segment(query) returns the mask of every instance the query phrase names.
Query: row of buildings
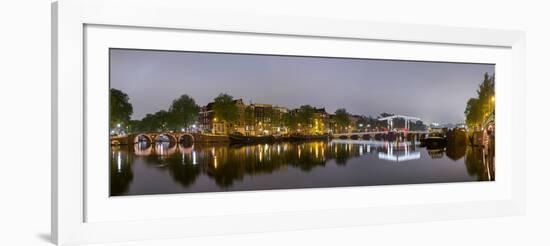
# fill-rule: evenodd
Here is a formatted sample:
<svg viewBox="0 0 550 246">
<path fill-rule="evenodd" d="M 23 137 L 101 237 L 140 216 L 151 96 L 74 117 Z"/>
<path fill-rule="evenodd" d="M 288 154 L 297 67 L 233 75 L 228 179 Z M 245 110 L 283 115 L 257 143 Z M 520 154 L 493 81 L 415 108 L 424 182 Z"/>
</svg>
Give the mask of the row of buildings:
<svg viewBox="0 0 550 246">
<path fill-rule="evenodd" d="M 226 134 L 235 132 L 239 132 L 244 135 L 254 136 L 259 135 L 284 135 L 292 133 L 317 134 L 323 134 L 331 132 L 335 128 L 331 121 L 331 115 L 326 112 L 325 108 L 313 108 L 313 118 L 307 123 L 296 122 L 293 126 L 289 126 L 288 116 L 299 114 L 301 109 L 290 109 L 269 104 L 257 103 L 244 104 L 242 99 L 234 100 L 238 110 L 238 118 L 235 122 L 227 123 L 216 117 L 213 108 L 214 103 L 212 102 L 201 108 L 199 115 L 199 124 L 200 130 L 206 133 L 219 134 Z"/>
<path fill-rule="evenodd" d="M 307 134 L 320 134 L 350 132 L 370 130 L 382 130 L 387 127 L 385 122 L 381 122 L 374 118 L 358 115 L 348 115 L 349 122 L 345 125 L 338 125 L 335 115 L 327 113 L 326 108 L 311 108 L 313 115 L 308 121 L 299 120 L 301 108 L 291 109 L 270 104 L 256 103 L 245 104 L 241 98 L 233 101 L 237 107 L 238 111 L 238 119 L 231 123 L 225 122 L 217 117 L 213 109 L 214 103 L 212 102 L 201 108 L 199 115 L 198 124 L 200 132 L 215 134 L 226 134 L 237 132 L 247 136 L 268 135 L 283 135 L 296 133 Z M 412 123 L 412 127 L 423 127 L 423 123 L 420 121 Z M 294 121 L 288 119 L 293 117 Z M 405 126 L 404 121 L 401 125 Z"/>
</svg>

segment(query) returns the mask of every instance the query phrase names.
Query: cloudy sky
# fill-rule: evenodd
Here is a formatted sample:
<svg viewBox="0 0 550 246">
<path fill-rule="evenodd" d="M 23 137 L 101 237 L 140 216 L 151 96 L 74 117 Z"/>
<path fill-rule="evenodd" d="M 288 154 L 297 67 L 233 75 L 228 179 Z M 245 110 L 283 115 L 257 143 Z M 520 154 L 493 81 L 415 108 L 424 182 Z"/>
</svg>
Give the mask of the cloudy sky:
<svg viewBox="0 0 550 246">
<path fill-rule="evenodd" d="M 428 62 L 306 57 L 233 54 L 112 49 L 110 57 L 110 86 L 123 91 L 128 94 L 134 109 L 133 119 L 140 119 L 147 114 L 163 109 L 167 110 L 172 100 L 183 94 L 191 95 L 200 106 L 210 103 L 219 93 L 227 93 L 237 98 L 242 98 L 245 103 L 266 103 L 293 108 L 307 104 L 317 107 L 325 107 L 330 114 L 338 108 L 346 108 L 349 113 L 376 116 L 383 112 L 420 117 L 424 122 L 457 123 L 464 121 L 464 111 L 467 100 L 475 96 L 478 85 L 482 82 L 484 73 L 494 74 L 494 65 Z"/>
</svg>

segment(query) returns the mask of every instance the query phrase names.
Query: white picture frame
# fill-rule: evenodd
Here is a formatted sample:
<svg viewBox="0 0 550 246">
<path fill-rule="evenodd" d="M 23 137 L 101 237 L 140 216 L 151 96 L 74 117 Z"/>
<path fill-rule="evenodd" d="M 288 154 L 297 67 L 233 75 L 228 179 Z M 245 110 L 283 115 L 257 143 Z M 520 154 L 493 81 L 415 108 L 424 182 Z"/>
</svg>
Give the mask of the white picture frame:
<svg viewBox="0 0 550 246">
<path fill-rule="evenodd" d="M 210 11 L 200 12 L 185 8 L 185 3 L 177 1 L 160 2 L 149 0 L 120 1 L 96 0 L 61 0 L 52 4 L 52 105 L 52 239 L 59 244 L 71 244 L 168 238 L 189 236 L 288 230 L 464 218 L 471 218 L 523 214 L 525 209 L 525 133 L 524 32 L 515 31 L 322 19 L 288 16 L 257 16 L 248 14 Z M 384 43 L 389 41 L 393 45 L 407 47 L 410 53 L 400 55 L 381 52 L 377 57 L 437 60 L 433 54 L 439 46 L 448 49 L 447 58 L 439 56 L 442 60 L 454 60 L 449 56 L 457 56 L 457 61 L 491 61 L 497 65 L 497 119 L 500 129 L 497 136 L 497 168 L 505 178 L 491 184 L 441 184 L 348 189 L 344 188 L 265 192 L 243 192 L 194 196 L 191 200 L 197 215 L 176 213 L 184 196 L 172 195 L 128 199 L 114 202 L 97 190 L 95 184 L 103 180 L 89 180 L 97 170 L 85 165 L 90 152 L 89 119 L 90 90 L 85 80 L 105 67 L 91 59 L 87 49 L 111 47 L 117 36 L 104 34 L 106 27 L 112 35 L 125 30 L 137 30 L 131 35 L 139 35 L 156 30 L 159 36 L 182 32 L 211 32 L 221 36 L 242 36 L 251 35 L 282 38 L 285 43 L 277 52 L 299 52 L 284 49 L 303 39 L 322 40 L 329 42 Z M 323 201 L 323 196 L 339 197 L 331 200 L 353 202 L 352 206 L 337 202 L 311 207 L 278 203 L 272 207 L 260 201 L 287 201 L 304 197 L 313 201 Z M 219 202 L 226 201 L 226 207 L 211 214 L 201 213 L 200 208 L 208 205 L 204 199 Z M 140 39 L 134 43 L 118 43 L 126 47 L 147 46 L 167 46 L 171 44 L 147 39 Z M 431 199 L 430 195 L 447 193 L 459 189 L 473 192 L 469 196 L 452 195 Z M 161 211 L 137 214 L 140 207 L 158 206 L 169 203 Z M 246 204 L 269 208 L 253 210 L 239 210 L 238 204 Z M 369 200 L 360 198 L 362 194 L 373 198 Z M 99 29 L 88 33 L 88 27 Z M 341 54 L 354 55 L 341 49 Z M 498 50 L 493 53 L 484 49 Z"/>
</svg>

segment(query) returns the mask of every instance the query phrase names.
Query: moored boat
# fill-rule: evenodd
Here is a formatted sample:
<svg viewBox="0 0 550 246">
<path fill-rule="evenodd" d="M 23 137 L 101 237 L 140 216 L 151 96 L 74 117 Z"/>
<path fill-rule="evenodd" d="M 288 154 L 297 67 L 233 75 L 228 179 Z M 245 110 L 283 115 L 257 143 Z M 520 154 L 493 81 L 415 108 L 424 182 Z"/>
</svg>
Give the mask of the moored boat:
<svg viewBox="0 0 550 246">
<path fill-rule="evenodd" d="M 446 146 L 446 141 L 447 141 L 444 135 L 440 133 L 429 133 L 427 137 L 420 140 L 422 145 L 427 147 L 428 148 L 438 148 Z"/>
<path fill-rule="evenodd" d="M 230 142 L 235 143 L 256 143 L 271 142 L 275 141 L 275 137 L 271 135 L 261 136 L 246 136 L 242 134 L 238 133 L 231 133 L 233 134 L 229 134 L 229 138 Z"/>
</svg>

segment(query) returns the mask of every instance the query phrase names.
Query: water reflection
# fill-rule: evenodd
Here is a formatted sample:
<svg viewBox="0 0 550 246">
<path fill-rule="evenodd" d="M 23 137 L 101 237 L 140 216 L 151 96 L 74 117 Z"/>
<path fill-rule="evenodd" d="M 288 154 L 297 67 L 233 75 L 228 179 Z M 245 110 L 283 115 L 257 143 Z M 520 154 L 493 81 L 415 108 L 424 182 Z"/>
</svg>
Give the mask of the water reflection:
<svg viewBox="0 0 550 246">
<path fill-rule="evenodd" d="M 124 194 L 128 191 L 129 185 L 133 179 L 132 165 L 133 159 L 133 155 L 126 150 L 118 146 L 111 147 L 111 154 L 110 177 L 110 191 L 111 195 L 119 195 Z"/>
<path fill-rule="evenodd" d="M 166 142 L 151 144 L 142 142 L 129 147 L 112 147 L 111 152 L 110 179 L 112 195 L 160 193 L 176 190 L 182 192 L 210 191 L 231 189 L 242 190 L 259 189 L 257 182 L 269 182 L 270 187 L 327 187 L 347 184 L 353 175 L 354 184 L 364 185 L 404 183 L 442 182 L 477 180 L 494 180 L 494 162 L 484 150 L 467 147 L 451 146 L 442 149 L 428 150 L 419 146 L 414 142 L 403 142 L 397 143 L 370 141 L 344 140 L 336 140 L 329 142 L 324 141 L 312 142 L 289 142 L 248 145 L 198 144 L 185 146 Z M 360 172 L 369 171 L 364 176 L 374 175 L 378 172 L 385 171 L 388 178 L 380 177 L 361 180 Z M 394 162 L 405 162 L 410 167 L 406 169 L 398 169 L 387 165 Z M 434 171 L 443 172 L 438 180 L 430 176 Z M 452 170 L 444 170 L 441 166 L 451 164 Z M 309 183 L 309 179 L 322 180 Z M 465 171 L 460 171 L 460 163 L 465 163 L 461 168 Z M 410 174 L 410 179 L 405 176 L 412 172 L 417 174 Z M 212 181 L 215 186 L 209 185 Z"/>
<path fill-rule="evenodd" d="M 484 148 L 467 148 L 465 152 L 467 157 L 463 160 L 466 165 L 468 173 L 473 176 L 477 176 L 479 181 L 495 180 L 495 172 L 494 155 L 490 153 Z"/>
<path fill-rule="evenodd" d="M 416 148 L 416 144 L 412 143 L 396 143 L 394 144 L 390 143 L 386 143 L 384 147 L 385 151 L 383 152 L 379 152 L 378 155 L 379 158 L 382 159 L 395 162 L 400 162 L 418 159 L 420 159 L 420 152 Z"/>
</svg>

